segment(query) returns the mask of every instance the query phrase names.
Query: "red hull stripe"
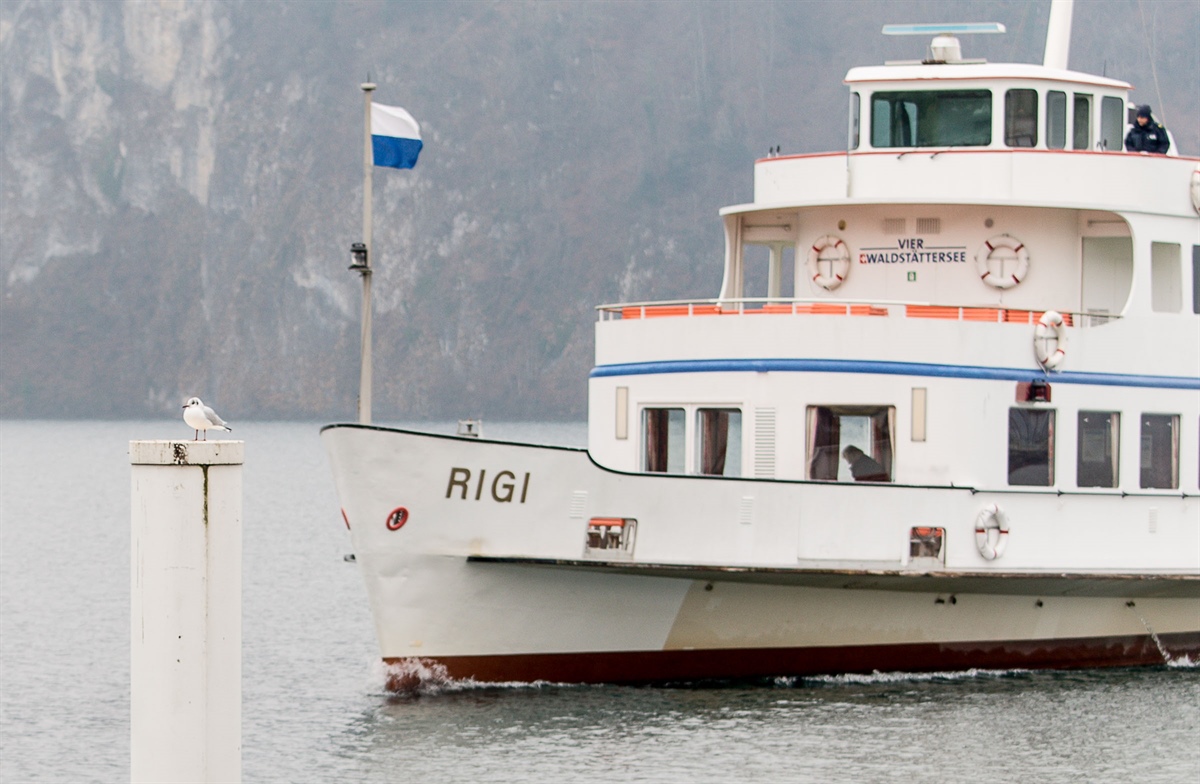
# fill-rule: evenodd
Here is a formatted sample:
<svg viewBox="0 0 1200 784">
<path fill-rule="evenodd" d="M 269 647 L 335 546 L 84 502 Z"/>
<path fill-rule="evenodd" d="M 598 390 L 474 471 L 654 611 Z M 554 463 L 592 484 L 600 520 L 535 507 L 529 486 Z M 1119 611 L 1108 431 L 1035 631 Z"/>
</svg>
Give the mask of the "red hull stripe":
<svg viewBox="0 0 1200 784">
<path fill-rule="evenodd" d="M 737 679 L 892 671 L 911 672 L 977 669 L 1009 669 L 1084 668 L 1112 666 L 1164 665 L 1163 654 L 1148 635 L 1049 640 L 995 641 L 828 647 L 640 651 L 438 657 L 418 660 L 424 665 L 454 679 L 473 679 L 480 682 L 655 683 L 717 679 Z M 1165 649 L 1173 657 L 1200 657 L 1200 631 L 1158 635 Z M 415 687 L 409 676 L 396 674 L 389 680 L 388 688 L 399 691 Z M 385 664 L 400 665 L 397 672 L 411 672 L 404 658 L 385 658 Z"/>
</svg>

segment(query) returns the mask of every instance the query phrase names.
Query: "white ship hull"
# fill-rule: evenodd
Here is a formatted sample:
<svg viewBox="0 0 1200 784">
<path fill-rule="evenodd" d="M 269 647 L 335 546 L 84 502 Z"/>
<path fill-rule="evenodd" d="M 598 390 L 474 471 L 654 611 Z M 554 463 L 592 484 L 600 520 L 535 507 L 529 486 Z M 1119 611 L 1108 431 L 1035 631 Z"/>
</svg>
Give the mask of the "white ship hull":
<svg viewBox="0 0 1200 784">
<path fill-rule="evenodd" d="M 393 686 L 430 675 L 491 681 L 644 682 L 886 670 L 933 670 L 972 667 L 1054 667 L 1151 664 L 1200 655 L 1200 577 L 1183 567 L 1200 547 L 1188 499 L 1100 499 L 1122 509 L 1099 520 L 1089 508 L 1097 499 L 1035 495 L 1003 498 L 1015 531 L 1003 562 L 982 560 L 972 535 L 977 513 L 993 497 L 967 489 L 633 475 L 604 470 L 578 450 L 499 443 L 344 424 L 323 430 L 359 563 L 365 575 L 384 660 L 396 665 Z M 1081 562 L 1097 549 L 1085 545 L 1144 523 L 1150 504 L 1158 508 L 1158 535 L 1174 542 L 1181 569 L 1131 567 L 1130 548 L 1115 554 L 1112 567 L 1086 570 L 1039 563 L 1038 552 L 1078 552 Z M 588 521 L 599 516 L 638 521 L 633 554 L 587 548 Z M 909 529 L 933 524 L 947 528 L 945 565 L 909 558 Z M 391 531 L 388 518 L 398 506 L 408 510 L 404 525 Z M 840 553 L 838 561 L 804 557 L 818 551 Z"/>
</svg>

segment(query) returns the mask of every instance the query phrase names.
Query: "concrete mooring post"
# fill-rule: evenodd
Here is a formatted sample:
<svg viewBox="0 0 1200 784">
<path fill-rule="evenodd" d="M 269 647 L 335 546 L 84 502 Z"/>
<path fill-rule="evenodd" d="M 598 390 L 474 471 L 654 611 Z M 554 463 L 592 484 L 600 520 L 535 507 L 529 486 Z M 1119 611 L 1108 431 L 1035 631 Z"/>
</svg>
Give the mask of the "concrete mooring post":
<svg viewBox="0 0 1200 784">
<path fill-rule="evenodd" d="M 131 597 L 131 782 L 239 782 L 241 778 L 241 635 L 242 471 L 244 448 L 243 441 L 131 441 L 130 450 L 132 480 Z"/>
</svg>

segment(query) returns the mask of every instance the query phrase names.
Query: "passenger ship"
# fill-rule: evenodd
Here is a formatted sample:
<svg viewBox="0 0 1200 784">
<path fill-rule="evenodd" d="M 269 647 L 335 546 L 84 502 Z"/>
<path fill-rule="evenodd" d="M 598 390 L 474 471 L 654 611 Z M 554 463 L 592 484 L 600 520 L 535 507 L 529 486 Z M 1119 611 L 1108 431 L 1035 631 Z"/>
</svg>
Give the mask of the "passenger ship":
<svg viewBox="0 0 1200 784">
<path fill-rule="evenodd" d="M 848 152 L 770 156 L 755 162 L 753 203 L 724 208 L 724 276 L 715 299 L 609 304 L 597 308 L 587 449 L 551 447 L 351 424 L 330 425 L 322 431 L 394 689 L 435 677 L 478 681 L 663 682 L 873 671 L 1145 665 L 1194 660 L 1200 651 L 1200 175 L 1195 158 L 1123 153 L 1130 84 L 1066 69 L 1070 5 L 1055 1 L 1044 64 L 995 64 L 962 58 L 957 36 L 979 26 L 933 25 L 906 30 L 937 34 L 927 60 L 851 69 Z"/>
</svg>

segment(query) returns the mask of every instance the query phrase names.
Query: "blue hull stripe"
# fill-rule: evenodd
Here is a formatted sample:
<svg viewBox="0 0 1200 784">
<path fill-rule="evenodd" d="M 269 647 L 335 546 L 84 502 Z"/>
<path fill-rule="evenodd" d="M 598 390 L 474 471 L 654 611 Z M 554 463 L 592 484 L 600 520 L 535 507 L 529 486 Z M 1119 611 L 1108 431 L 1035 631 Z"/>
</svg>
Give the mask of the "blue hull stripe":
<svg viewBox="0 0 1200 784">
<path fill-rule="evenodd" d="M 678 373 L 728 372 L 811 372 L 898 375 L 986 380 L 1030 381 L 1040 379 L 1058 383 L 1111 386 L 1200 390 L 1200 378 L 1116 374 L 1112 373 L 1053 372 L 1047 373 L 1034 369 L 989 367 L 897 362 L 824 359 L 714 359 L 710 360 L 687 360 L 618 364 L 597 366 L 590 373 L 591 378 Z"/>
</svg>

